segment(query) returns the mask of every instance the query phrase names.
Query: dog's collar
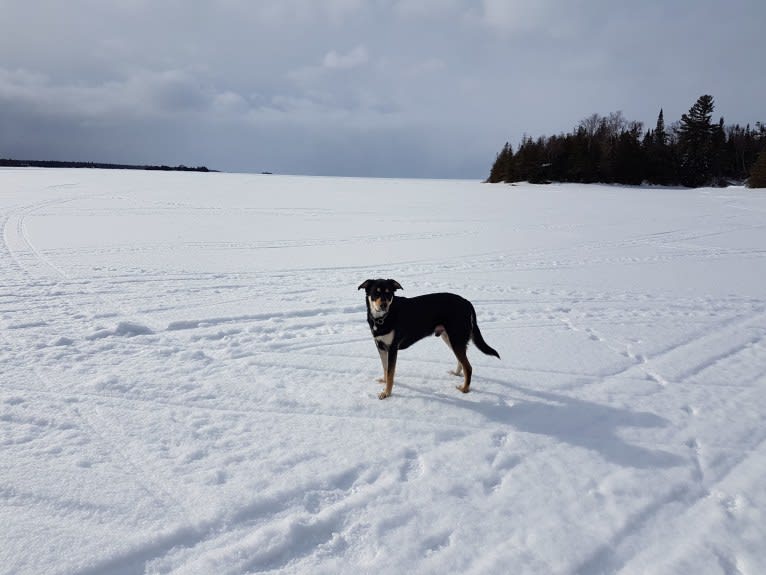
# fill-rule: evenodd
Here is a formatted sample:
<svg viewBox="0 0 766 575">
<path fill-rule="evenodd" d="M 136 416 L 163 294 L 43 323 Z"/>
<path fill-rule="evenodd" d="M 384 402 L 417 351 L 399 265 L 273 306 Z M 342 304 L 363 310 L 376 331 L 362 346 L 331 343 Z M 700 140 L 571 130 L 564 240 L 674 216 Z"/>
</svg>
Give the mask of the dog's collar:
<svg viewBox="0 0 766 575">
<path fill-rule="evenodd" d="M 373 317 L 370 313 L 370 318 L 372 321 L 372 326 L 371 326 L 373 331 L 377 331 L 379 326 L 383 326 L 387 318 L 388 314 L 387 312 L 384 316 L 377 318 Z"/>
</svg>

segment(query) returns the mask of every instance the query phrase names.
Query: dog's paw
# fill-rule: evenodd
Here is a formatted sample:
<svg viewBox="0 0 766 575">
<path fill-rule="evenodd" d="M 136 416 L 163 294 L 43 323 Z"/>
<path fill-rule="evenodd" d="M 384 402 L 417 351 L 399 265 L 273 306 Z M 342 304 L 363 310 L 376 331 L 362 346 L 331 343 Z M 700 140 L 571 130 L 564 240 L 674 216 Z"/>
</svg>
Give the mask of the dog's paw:
<svg viewBox="0 0 766 575">
<path fill-rule="evenodd" d="M 391 394 L 386 391 L 382 391 L 378 396 L 379 399 L 381 400 L 385 399 L 390 396 L 390 395 Z"/>
<path fill-rule="evenodd" d="M 463 386 L 456 386 L 456 390 L 457 389 L 463 393 L 469 393 L 470 389 L 471 388 L 465 386 L 465 385 Z"/>
</svg>

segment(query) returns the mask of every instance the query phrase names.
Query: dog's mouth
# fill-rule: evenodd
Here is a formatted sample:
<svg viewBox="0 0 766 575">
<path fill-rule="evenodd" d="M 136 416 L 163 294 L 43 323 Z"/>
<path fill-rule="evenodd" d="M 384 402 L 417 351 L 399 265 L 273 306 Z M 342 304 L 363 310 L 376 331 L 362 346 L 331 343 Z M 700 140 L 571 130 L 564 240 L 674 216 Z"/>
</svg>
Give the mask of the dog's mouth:
<svg viewBox="0 0 766 575">
<path fill-rule="evenodd" d="M 387 313 L 390 306 L 390 302 L 383 300 L 371 300 L 371 307 L 373 314 L 377 317 L 384 315 Z"/>
</svg>

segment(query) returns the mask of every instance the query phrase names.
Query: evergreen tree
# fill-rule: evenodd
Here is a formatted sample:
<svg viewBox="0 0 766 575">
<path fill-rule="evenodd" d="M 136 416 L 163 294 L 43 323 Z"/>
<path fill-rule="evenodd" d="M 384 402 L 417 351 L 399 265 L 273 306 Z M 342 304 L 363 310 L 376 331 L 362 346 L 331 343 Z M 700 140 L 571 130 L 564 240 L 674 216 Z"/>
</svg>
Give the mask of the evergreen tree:
<svg viewBox="0 0 766 575">
<path fill-rule="evenodd" d="M 752 167 L 747 183 L 747 186 L 751 188 L 766 188 L 766 147 L 759 155 L 755 163 Z"/>
<path fill-rule="evenodd" d="M 516 155 L 516 161 L 515 165 L 518 180 L 525 181 L 532 183 L 542 183 L 546 181 L 545 170 L 545 139 L 541 137 L 535 142 L 530 136 L 525 136 Z"/>
<path fill-rule="evenodd" d="M 743 181 L 747 178 L 748 162 L 750 154 L 749 151 L 752 146 L 752 133 L 749 126 L 743 128 L 739 125 L 726 127 L 725 168 L 730 177 L 736 181 Z"/>
<path fill-rule="evenodd" d="M 630 125 L 629 129 L 623 130 L 617 139 L 614 151 L 614 181 L 621 184 L 632 185 L 637 185 L 641 184 L 645 176 L 644 156 L 640 142 L 640 137 L 642 130 L 641 124 L 635 122 Z"/>
<path fill-rule="evenodd" d="M 578 182 L 585 182 L 590 171 L 589 164 L 589 137 L 585 128 L 581 126 L 576 133 L 568 137 L 569 145 L 569 154 L 568 165 L 565 171 L 567 176 L 565 181 Z"/>
<path fill-rule="evenodd" d="M 726 157 L 726 136 L 723 116 L 718 123 L 712 127 L 711 140 L 711 150 L 710 154 L 711 162 L 711 172 L 713 179 L 713 184 L 720 187 L 724 187 L 728 185 L 727 180 L 727 174 L 725 169 Z"/>
<path fill-rule="evenodd" d="M 508 142 L 502 151 L 504 152 L 501 167 L 501 174 L 504 182 L 509 183 L 517 180 L 516 174 L 514 153 L 512 147 Z"/>
<path fill-rule="evenodd" d="M 648 132 L 643 144 L 643 150 L 646 158 L 645 167 L 645 178 L 650 183 L 658 185 L 669 185 L 676 183 L 675 174 L 675 169 L 672 150 L 670 143 L 670 137 L 665 127 L 663 110 L 660 109 L 655 129 Z"/>
<path fill-rule="evenodd" d="M 512 147 L 507 141 L 502 150 L 497 156 L 490 173 L 487 182 L 491 183 L 506 182 L 514 181 L 514 160 Z"/>
<path fill-rule="evenodd" d="M 663 109 L 661 108 L 658 116 L 656 126 L 654 132 L 654 143 L 659 146 L 667 145 L 668 139 L 667 133 L 665 129 L 664 116 Z"/>
<path fill-rule="evenodd" d="M 713 97 L 709 95 L 703 95 L 696 101 L 687 114 L 682 115 L 679 131 L 679 135 L 681 183 L 688 187 L 697 187 L 707 184 L 713 176 L 713 127 L 711 120 L 714 107 Z"/>
<path fill-rule="evenodd" d="M 548 153 L 548 159 L 550 163 L 550 167 L 548 171 L 549 180 L 562 182 L 571 180 L 569 173 L 569 167 L 571 163 L 571 152 L 570 137 L 561 135 L 550 138 L 546 146 Z"/>
</svg>

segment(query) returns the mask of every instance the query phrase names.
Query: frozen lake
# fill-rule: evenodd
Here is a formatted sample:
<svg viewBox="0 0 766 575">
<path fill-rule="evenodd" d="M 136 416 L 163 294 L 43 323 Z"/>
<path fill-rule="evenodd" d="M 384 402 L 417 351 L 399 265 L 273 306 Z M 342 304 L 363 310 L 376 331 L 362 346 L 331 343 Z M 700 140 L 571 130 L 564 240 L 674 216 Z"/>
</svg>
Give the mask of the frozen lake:
<svg viewBox="0 0 766 575">
<path fill-rule="evenodd" d="M 0 574 L 285 573 L 745 574 L 766 572 L 766 290 L 766 193 L 742 188 L 685 190 L 573 185 L 486 185 L 469 181 L 389 180 L 83 170 L 1 169 L 0 174 L 0 452 Z M 447 290 L 472 300 L 485 338 L 503 360 L 468 349 L 475 371 L 470 395 L 455 391 L 454 357 L 436 337 L 400 352 L 394 395 L 379 402 L 380 361 L 367 326 L 361 281 L 379 276 L 397 279 L 408 296 Z"/>
</svg>

